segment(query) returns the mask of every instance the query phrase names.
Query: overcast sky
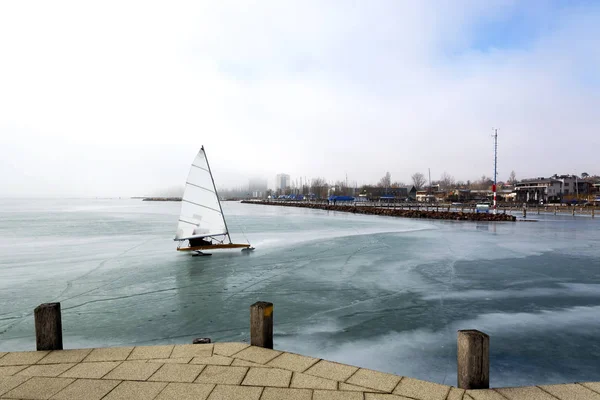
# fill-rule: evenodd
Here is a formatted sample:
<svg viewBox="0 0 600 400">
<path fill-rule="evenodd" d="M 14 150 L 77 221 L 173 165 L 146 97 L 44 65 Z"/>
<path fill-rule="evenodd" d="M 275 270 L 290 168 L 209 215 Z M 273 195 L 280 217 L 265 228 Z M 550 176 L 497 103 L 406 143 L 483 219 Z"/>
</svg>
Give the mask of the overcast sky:
<svg viewBox="0 0 600 400">
<path fill-rule="evenodd" d="M 0 196 L 115 196 L 144 195 L 183 185 L 193 156 L 204 143 L 218 186 L 246 184 L 251 176 L 262 175 L 273 181 L 276 173 L 302 176 L 365 182 L 376 181 L 389 170 L 393 181 L 409 182 L 411 173 L 430 171 L 435 180 L 445 171 L 462 181 L 493 174 L 493 127 L 499 128 L 499 180 L 506 180 L 513 169 L 519 178 L 565 173 L 600 173 L 600 1 L 502 1 L 498 0 L 432 1 L 373 0 L 219 1 L 140 1 L 64 2 L 0 1 Z"/>
</svg>

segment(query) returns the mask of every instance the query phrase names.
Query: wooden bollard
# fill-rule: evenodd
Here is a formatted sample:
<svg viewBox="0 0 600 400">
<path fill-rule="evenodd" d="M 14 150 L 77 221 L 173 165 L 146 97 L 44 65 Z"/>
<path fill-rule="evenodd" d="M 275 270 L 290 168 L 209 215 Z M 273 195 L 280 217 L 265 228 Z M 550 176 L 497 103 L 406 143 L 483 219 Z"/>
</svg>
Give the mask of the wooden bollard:
<svg viewBox="0 0 600 400">
<path fill-rule="evenodd" d="M 557 213 L 557 208 L 559 207 L 555 206 L 554 209 L 554 215 L 558 214 Z"/>
<path fill-rule="evenodd" d="M 457 355 L 458 388 L 465 389 L 485 389 L 489 388 L 489 336 L 482 332 L 475 330 L 460 330 L 458 333 L 457 346 L 458 344 Z"/>
<path fill-rule="evenodd" d="M 594 218 L 595 216 L 595 208 L 592 208 L 591 213 L 591 217 Z"/>
<path fill-rule="evenodd" d="M 527 211 L 525 207 L 523 207 L 523 218 L 526 218 L 527 214 Z"/>
<path fill-rule="evenodd" d="M 250 308 L 251 316 L 250 321 L 251 335 L 251 345 L 271 349 L 273 349 L 273 304 L 269 302 L 264 302 L 260 301 L 253 304 Z"/>
<path fill-rule="evenodd" d="M 572 216 L 575 216 L 575 206 L 573 206 L 572 209 Z"/>
<path fill-rule="evenodd" d="M 61 312 L 60 303 L 47 303 L 40 305 L 34 309 L 34 314 L 36 338 L 36 347 L 38 351 L 53 350 L 63 350 Z"/>
</svg>

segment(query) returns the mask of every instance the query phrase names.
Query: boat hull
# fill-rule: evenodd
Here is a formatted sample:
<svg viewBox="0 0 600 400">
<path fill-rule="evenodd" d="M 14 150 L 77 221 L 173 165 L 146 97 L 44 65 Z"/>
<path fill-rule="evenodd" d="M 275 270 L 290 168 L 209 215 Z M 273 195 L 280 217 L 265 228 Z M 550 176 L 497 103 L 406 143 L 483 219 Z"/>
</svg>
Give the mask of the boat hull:
<svg viewBox="0 0 600 400">
<path fill-rule="evenodd" d="M 206 250 L 227 249 L 234 249 L 239 248 L 243 249 L 252 247 L 250 244 L 216 244 L 208 246 L 204 246 L 182 247 L 176 249 L 179 251 L 201 251 Z"/>
</svg>

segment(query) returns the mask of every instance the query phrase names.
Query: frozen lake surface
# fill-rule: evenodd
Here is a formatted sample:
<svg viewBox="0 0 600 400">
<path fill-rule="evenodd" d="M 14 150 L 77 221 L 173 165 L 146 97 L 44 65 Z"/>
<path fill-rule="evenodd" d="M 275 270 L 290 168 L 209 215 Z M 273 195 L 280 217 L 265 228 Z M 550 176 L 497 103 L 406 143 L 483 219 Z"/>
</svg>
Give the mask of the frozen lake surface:
<svg viewBox="0 0 600 400">
<path fill-rule="evenodd" d="M 36 348 L 32 311 L 39 303 L 61 301 L 65 348 L 178 343 L 190 343 L 193 337 L 210 337 L 215 341 L 249 341 L 249 305 L 261 299 L 275 304 L 275 348 L 447 384 L 456 385 L 456 330 L 477 328 L 491 335 L 491 386 L 507 386 L 600 380 L 600 218 L 530 214 L 539 222 L 485 223 L 417 220 L 338 213 L 317 210 L 223 203 L 233 239 L 244 242 L 244 234 L 257 249 L 249 255 L 236 252 L 197 258 L 175 251 L 174 233 L 181 203 L 143 202 L 139 200 L 0 200 L 0 351 L 29 350 Z"/>
</svg>

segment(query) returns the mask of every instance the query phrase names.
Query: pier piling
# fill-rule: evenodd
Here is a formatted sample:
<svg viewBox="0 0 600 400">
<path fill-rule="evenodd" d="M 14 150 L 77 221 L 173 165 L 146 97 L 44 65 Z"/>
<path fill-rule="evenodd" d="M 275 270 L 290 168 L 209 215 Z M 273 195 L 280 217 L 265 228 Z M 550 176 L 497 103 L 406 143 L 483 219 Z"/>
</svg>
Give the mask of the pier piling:
<svg viewBox="0 0 600 400">
<path fill-rule="evenodd" d="M 273 349 L 273 303 L 260 301 L 251 305 L 250 310 L 250 314 L 251 345 L 271 349 Z"/>
<path fill-rule="evenodd" d="M 489 336 L 482 332 L 475 330 L 460 330 L 458 333 L 457 343 L 458 347 L 457 352 L 457 366 L 458 388 L 465 389 L 485 389 L 489 388 Z"/>
<path fill-rule="evenodd" d="M 47 350 L 63 350 L 61 312 L 60 303 L 46 303 L 40 305 L 34 309 L 34 314 L 36 338 L 36 347 L 38 351 Z"/>
</svg>

